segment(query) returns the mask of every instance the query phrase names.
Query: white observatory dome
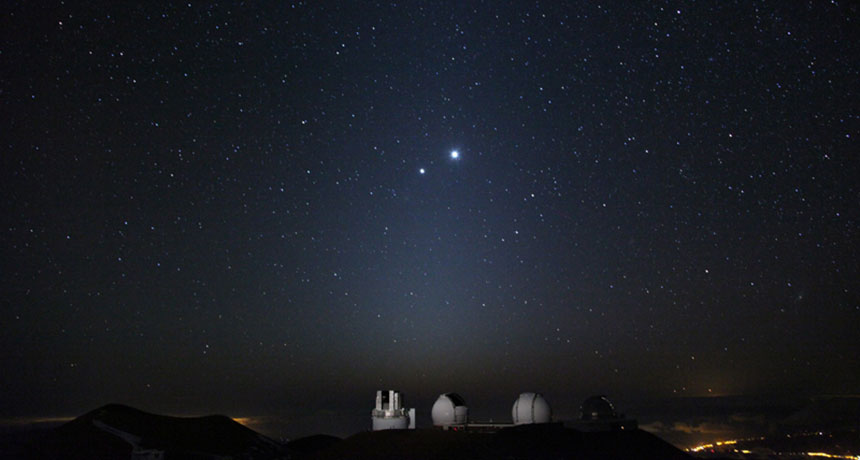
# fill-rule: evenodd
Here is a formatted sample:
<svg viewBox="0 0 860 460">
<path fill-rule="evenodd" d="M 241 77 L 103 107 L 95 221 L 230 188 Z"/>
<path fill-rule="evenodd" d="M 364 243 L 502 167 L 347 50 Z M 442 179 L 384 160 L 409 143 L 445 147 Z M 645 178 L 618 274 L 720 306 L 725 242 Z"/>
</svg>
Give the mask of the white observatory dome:
<svg viewBox="0 0 860 460">
<path fill-rule="evenodd" d="M 455 393 L 447 393 L 439 396 L 432 408 L 431 415 L 434 426 L 444 426 L 458 424 L 465 424 L 468 420 L 468 409 L 463 398 L 459 395 Z"/>
<path fill-rule="evenodd" d="M 551 410 L 549 405 L 542 395 L 538 393 L 526 392 L 521 394 L 515 402 L 512 409 L 512 420 L 515 425 L 543 423 L 549 423 L 551 419 Z"/>
</svg>

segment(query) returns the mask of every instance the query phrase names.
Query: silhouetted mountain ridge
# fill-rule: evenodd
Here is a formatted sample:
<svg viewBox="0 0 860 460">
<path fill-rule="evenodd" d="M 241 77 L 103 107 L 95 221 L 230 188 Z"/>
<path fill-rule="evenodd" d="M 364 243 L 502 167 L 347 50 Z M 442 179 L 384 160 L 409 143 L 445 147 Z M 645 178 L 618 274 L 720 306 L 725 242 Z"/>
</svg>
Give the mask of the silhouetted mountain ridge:
<svg viewBox="0 0 860 460">
<path fill-rule="evenodd" d="M 246 427 L 223 415 L 210 415 L 199 417 L 176 417 L 153 414 L 120 404 L 108 404 L 85 414 L 51 431 L 30 449 L 31 458 L 125 458 L 131 458 L 133 452 L 162 451 L 166 458 L 216 458 L 228 456 L 235 458 L 260 459 L 287 458 L 285 448 L 280 444 Z"/>
<path fill-rule="evenodd" d="M 328 435 L 315 435 L 293 441 L 285 445 L 268 438 L 222 415 L 212 415 L 200 417 L 176 417 L 153 414 L 120 404 L 109 404 L 87 413 L 40 436 L 27 452 L 30 459 L 128 459 L 132 458 L 239 459 L 259 460 L 288 459 L 450 459 L 555 459 L 564 458 L 612 460 L 687 460 L 691 457 L 657 437 L 641 430 L 627 430 L 596 432 L 583 432 L 568 428 L 560 423 L 525 425 L 501 429 L 493 433 L 445 431 L 437 429 L 371 431 L 359 433 L 342 440 Z"/>
</svg>

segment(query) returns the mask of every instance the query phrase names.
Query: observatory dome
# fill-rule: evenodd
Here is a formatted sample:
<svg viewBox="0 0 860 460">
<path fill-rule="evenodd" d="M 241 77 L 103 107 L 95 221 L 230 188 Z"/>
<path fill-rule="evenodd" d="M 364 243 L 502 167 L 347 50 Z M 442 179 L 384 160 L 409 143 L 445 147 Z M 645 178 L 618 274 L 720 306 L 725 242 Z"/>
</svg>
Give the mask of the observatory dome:
<svg viewBox="0 0 860 460">
<path fill-rule="evenodd" d="M 549 405 L 542 395 L 538 393 L 528 392 L 520 394 L 518 398 L 515 402 L 512 409 L 512 420 L 515 425 L 543 423 L 549 423 L 551 419 L 551 410 Z"/>
<path fill-rule="evenodd" d="M 611 402 L 603 395 L 596 395 L 588 398 L 582 403 L 581 410 L 583 420 L 605 420 L 619 418 Z"/>
<path fill-rule="evenodd" d="M 455 393 L 447 393 L 439 396 L 433 406 L 431 411 L 431 415 L 434 426 L 442 426 L 458 424 L 465 424 L 468 420 L 468 409 L 463 398 L 459 395 Z"/>
<path fill-rule="evenodd" d="M 376 396 L 376 404 L 371 413 L 373 431 L 393 429 L 414 429 L 415 425 L 415 408 L 409 409 L 402 407 L 403 397 L 399 391 L 391 390 L 378 390 Z"/>
</svg>

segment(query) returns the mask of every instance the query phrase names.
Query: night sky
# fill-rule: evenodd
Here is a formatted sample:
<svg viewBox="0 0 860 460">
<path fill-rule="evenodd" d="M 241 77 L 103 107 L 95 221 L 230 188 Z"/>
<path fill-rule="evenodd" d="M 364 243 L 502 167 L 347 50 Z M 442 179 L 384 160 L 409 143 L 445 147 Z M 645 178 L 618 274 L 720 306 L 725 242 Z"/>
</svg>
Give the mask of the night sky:
<svg viewBox="0 0 860 460">
<path fill-rule="evenodd" d="M 427 419 L 435 395 L 457 390 L 471 403 L 506 414 L 519 391 L 543 391 L 557 414 L 574 414 L 582 398 L 598 392 L 629 400 L 687 396 L 860 393 L 860 110 L 860 30 L 857 4 L 849 1 L 461 2 L 264 2 L 12 2 L 1 7 L 0 76 L 2 226 L 0 230 L 0 416 L 77 415 L 112 401 L 156 412 L 294 417 L 323 413 L 370 416 L 375 389 L 399 388 Z"/>
</svg>

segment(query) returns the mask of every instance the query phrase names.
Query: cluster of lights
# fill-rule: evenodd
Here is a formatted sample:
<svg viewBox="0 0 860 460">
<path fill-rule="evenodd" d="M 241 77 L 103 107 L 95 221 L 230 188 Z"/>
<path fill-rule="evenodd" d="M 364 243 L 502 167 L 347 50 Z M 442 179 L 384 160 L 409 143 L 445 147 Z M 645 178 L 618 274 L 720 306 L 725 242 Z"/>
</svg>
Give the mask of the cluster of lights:
<svg viewBox="0 0 860 460">
<path fill-rule="evenodd" d="M 688 452 L 700 452 L 708 450 L 714 451 L 714 449 L 733 445 L 737 444 L 738 440 L 728 440 L 726 441 L 718 441 L 714 443 L 703 444 L 687 449 Z M 806 452 L 799 454 L 811 457 L 815 457 L 839 459 L 852 460 L 860 460 L 860 456 L 852 455 L 840 455 L 821 452 Z M 742 449 L 743 450 L 733 449 L 735 453 L 749 454 L 753 453 L 750 450 Z M 759 438 L 763 440 L 765 438 Z"/>
<path fill-rule="evenodd" d="M 860 456 L 848 455 L 839 455 L 831 454 L 820 452 L 806 452 L 805 455 L 812 457 L 819 457 L 830 458 L 841 459 L 856 460 L 860 460 Z"/>
<path fill-rule="evenodd" d="M 737 440 L 729 440 L 727 441 L 718 441 L 715 443 L 708 444 L 704 444 L 688 449 L 688 451 L 693 452 L 700 452 L 708 449 L 712 449 L 716 447 L 719 447 L 737 444 Z"/>
</svg>

